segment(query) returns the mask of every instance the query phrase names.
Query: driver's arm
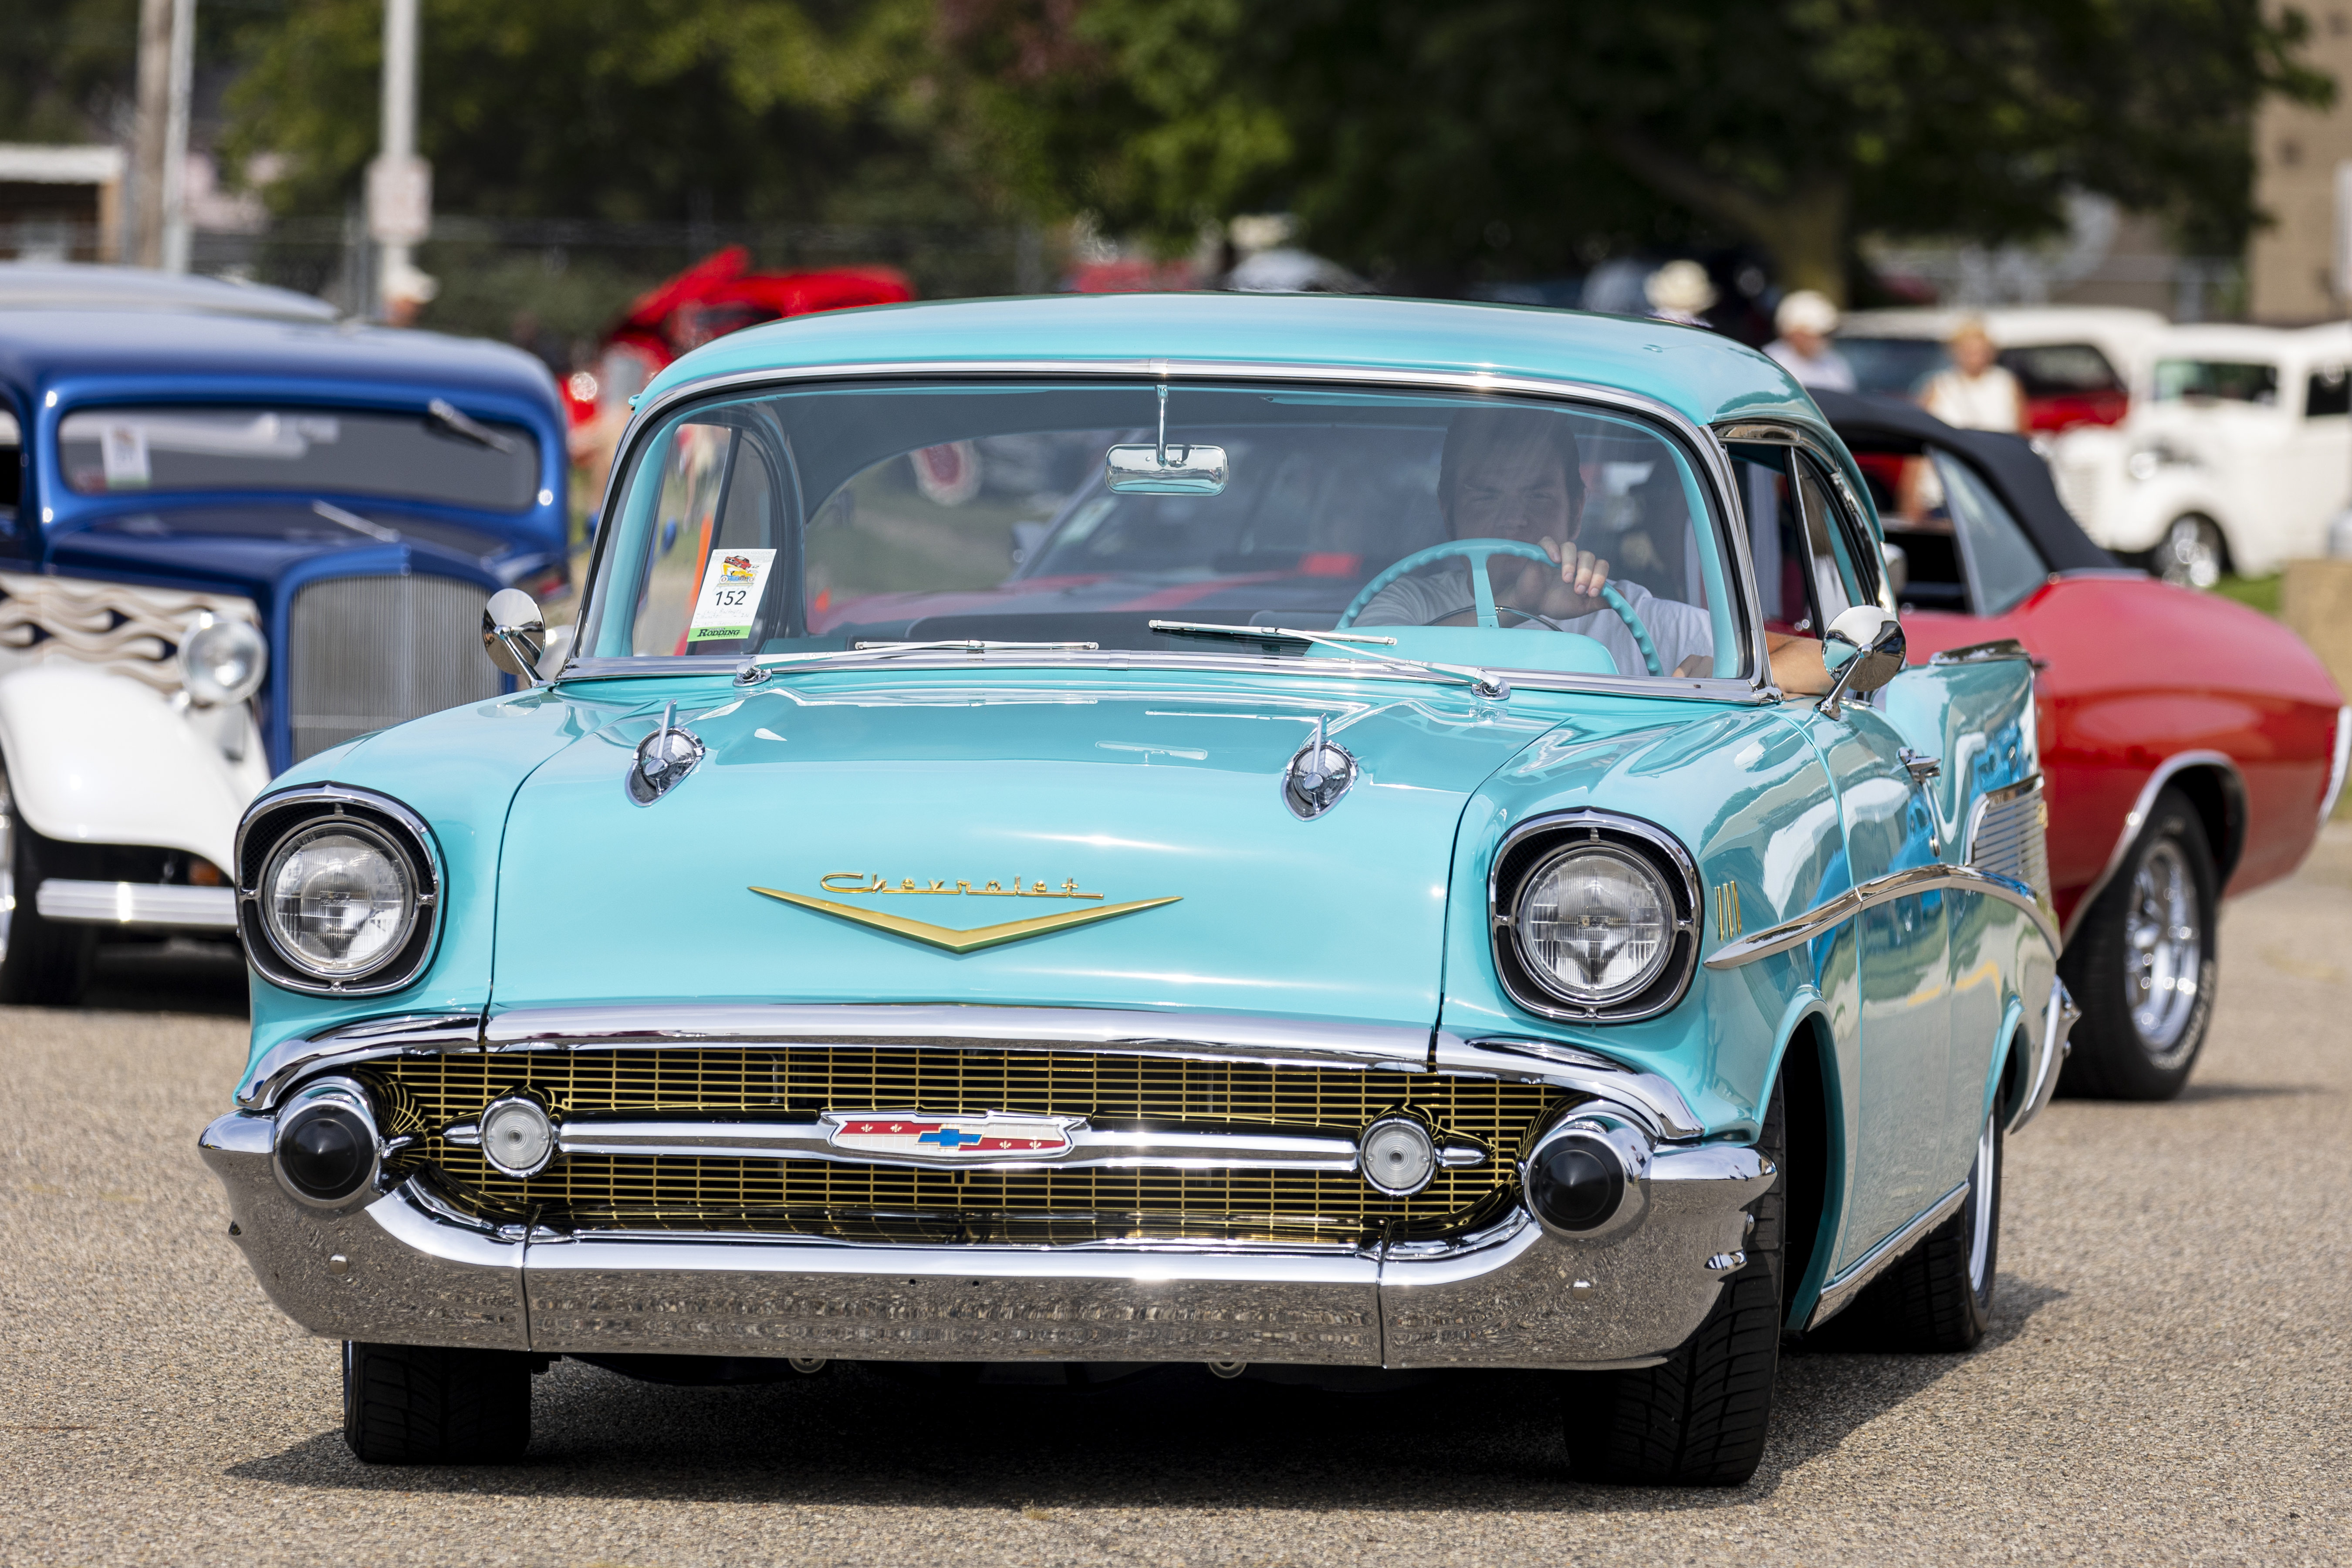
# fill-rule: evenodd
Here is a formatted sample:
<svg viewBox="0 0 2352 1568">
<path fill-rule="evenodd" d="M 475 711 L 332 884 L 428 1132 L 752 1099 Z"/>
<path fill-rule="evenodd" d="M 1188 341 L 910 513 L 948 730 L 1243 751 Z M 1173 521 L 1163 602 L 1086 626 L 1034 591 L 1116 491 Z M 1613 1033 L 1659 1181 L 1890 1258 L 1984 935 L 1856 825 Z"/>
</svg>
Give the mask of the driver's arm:
<svg viewBox="0 0 2352 1568">
<path fill-rule="evenodd" d="M 1775 683 L 1782 691 L 1796 695 L 1826 695 L 1833 681 L 1826 668 L 1820 640 L 1811 637 L 1767 631 L 1766 638 L 1769 664 Z"/>
</svg>

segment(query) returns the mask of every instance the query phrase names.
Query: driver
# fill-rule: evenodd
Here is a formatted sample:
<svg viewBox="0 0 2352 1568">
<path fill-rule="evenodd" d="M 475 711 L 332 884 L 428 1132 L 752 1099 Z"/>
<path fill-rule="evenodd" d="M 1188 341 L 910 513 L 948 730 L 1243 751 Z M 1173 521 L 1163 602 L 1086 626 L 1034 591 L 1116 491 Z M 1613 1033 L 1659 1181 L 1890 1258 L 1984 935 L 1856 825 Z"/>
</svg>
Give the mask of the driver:
<svg viewBox="0 0 2352 1568">
<path fill-rule="evenodd" d="M 1465 410 L 1451 422 L 1444 445 L 1438 485 L 1439 504 L 1452 539 L 1509 539 L 1538 545 L 1551 563 L 1496 554 L 1487 560 L 1494 597 L 1504 625 L 1543 627 L 1592 637 L 1609 650 L 1620 672 L 1638 674 L 1647 669 L 1628 626 L 1600 597 L 1609 579 L 1609 563 L 1577 546 L 1585 498 L 1579 448 L 1568 419 L 1533 408 L 1490 407 Z M 1471 563 L 1456 558 L 1388 585 L 1356 617 L 1359 625 L 1476 625 Z M 1648 630 L 1664 670 L 1684 676 L 1706 675 L 1713 667 L 1712 626 L 1707 613 L 1685 603 L 1658 598 L 1638 584 L 1623 580 L 1615 585 Z M 1774 678 L 1785 691 L 1822 693 L 1830 685 L 1817 643 L 1802 637 L 1767 635 Z"/>
</svg>

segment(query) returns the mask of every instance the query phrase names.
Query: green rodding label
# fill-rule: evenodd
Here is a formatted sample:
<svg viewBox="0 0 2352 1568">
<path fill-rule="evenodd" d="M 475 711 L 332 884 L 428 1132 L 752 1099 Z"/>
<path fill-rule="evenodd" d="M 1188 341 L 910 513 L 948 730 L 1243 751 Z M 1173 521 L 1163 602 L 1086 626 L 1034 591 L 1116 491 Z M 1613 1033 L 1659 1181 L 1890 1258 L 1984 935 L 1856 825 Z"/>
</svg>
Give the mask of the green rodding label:
<svg viewBox="0 0 2352 1568">
<path fill-rule="evenodd" d="M 739 626 L 700 626 L 690 628 L 688 637 L 688 641 L 740 639 L 750 636 L 752 627 L 747 625 Z"/>
</svg>

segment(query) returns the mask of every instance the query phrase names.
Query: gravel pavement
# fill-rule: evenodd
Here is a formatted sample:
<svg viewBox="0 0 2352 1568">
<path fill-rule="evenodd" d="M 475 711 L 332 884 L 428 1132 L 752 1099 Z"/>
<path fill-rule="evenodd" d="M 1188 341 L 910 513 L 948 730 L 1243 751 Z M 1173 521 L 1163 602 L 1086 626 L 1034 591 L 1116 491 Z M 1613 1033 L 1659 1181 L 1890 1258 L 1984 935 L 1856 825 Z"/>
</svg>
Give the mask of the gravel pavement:
<svg viewBox="0 0 2352 1568">
<path fill-rule="evenodd" d="M 539 1381 L 529 1463 L 488 1470 L 366 1468 L 340 1442 L 337 1352 L 274 1313 L 226 1237 L 224 1201 L 193 1149 L 195 1131 L 224 1105 L 244 1052 L 239 979 L 191 959 L 113 968 L 97 1010 L 0 1012 L 0 1563 L 213 1563 L 683 1564 L 845 1562 L 1517 1564 L 2007 1561 L 2337 1563 L 2352 1560 L 2352 829 L 2337 826 L 2298 879 L 2230 907 L 2215 1036 L 2188 1094 L 2160 1107 L 2061 1101 L 2011 1147 L 1998 1309 L 1990 1338 L 1964 1357 L 1799 1354 L 1783 1363 L 1772 1443 L 1756 1480 L 1740 1490 L 1679 1493 L 1591 1488 L 1569 1479 L 1555 1415 L 1535 1377 L 1492 1374 L 1402 1392 L 1347 1394 L 1216 1382 L 1188 1367 L 1097 1391 L 947 1386 L 859 1369 L 735 1390 L 658 1388 L 567 1362 Z"/>
</svg>

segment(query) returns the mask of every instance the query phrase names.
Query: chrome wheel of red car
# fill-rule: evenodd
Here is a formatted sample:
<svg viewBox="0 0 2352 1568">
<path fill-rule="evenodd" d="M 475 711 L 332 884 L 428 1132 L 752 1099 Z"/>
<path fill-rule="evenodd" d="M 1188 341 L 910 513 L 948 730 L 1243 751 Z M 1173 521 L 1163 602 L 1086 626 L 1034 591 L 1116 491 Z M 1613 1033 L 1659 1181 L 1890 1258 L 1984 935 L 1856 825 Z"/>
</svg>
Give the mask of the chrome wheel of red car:
<svg viewBox="0 0 2352 1568">
<path fill-rule="evenodd" d="M 2210 1022 L 2217 967 L 2215 920 L 2219 881 L 2203 822 L 2184 794 L 2169 787 L 2160 793 L 2137 841 L 2089 912 L 2062 962 L 2062 973 L 2084 1010 L 2061 1083 L 2061 1092 L 2092 1097 L 2144 1100 L 2172 1099 L 2186 1083 Z"/>
<path fill-rule="evenodd" d="M 2165 581 L 2185 587 L 2210 589 L 2217 584 L 2226 566 L 2226 546 L 2217 524 L 2206 517 L 2191 514 L 2175 520 L 2151 555 L 2150 568 Z"/>
<path fill-rule="evenodd" d="M 2201 996 L 2202 929 L 2198 889 L 2180 845 L 2168 838 L 2152 845 L 2135 872 L 2125 925 L 2129 953 L 2125 969 L 2125 988 L 2135 1028 L 2148 1057 L 2159 1068 L 2173 1068 L 2195 1042 L 2185 1038 Z"/>
</svg>

